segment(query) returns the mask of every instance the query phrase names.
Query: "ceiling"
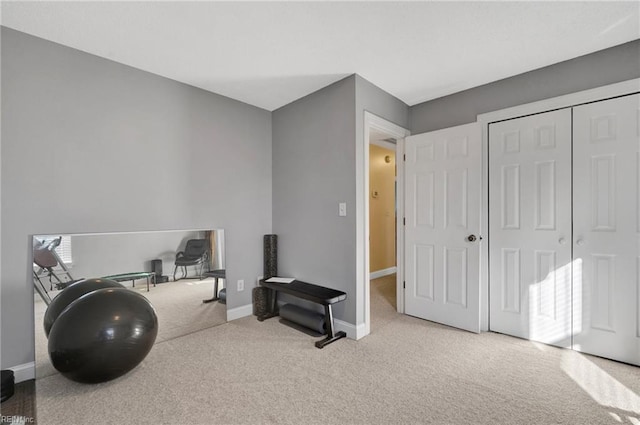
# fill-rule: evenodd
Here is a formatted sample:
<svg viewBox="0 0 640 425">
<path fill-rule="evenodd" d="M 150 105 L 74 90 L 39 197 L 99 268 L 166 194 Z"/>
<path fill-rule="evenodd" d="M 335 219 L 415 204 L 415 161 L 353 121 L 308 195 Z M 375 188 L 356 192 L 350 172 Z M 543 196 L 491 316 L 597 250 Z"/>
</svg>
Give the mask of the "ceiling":
<svg viewBox="0 0 640 425">
<path fill-rule="evenodd" d="M 166 2 L 2 2 L 2 25 L 226 96 L 272 111 L 354 72 L 410 105 L 419 103 L 640 38 L 640 2 L 292 2 Z"/>
</svg>

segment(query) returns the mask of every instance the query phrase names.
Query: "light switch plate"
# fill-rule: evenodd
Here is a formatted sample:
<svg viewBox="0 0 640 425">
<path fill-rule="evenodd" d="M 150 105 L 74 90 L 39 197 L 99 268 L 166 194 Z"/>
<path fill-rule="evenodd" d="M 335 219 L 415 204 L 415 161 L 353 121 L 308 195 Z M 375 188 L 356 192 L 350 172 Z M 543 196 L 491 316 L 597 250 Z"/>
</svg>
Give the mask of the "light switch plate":
<svg viewBox="0 0 640 425">
<path fill-rule="evenodd" d="M 339 216 L 346 216 L 347 214 L 346 207 L 346 203 L 339 203 Z"/>
</svg>

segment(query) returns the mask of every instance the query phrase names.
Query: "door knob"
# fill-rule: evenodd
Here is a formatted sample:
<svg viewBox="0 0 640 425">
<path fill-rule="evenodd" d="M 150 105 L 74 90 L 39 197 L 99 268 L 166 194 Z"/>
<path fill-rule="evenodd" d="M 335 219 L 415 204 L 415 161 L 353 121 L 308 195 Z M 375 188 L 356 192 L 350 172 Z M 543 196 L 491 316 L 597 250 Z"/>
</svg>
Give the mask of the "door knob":
<svg viewBox="0 0 640 425">
<path fill-rule="evenodd" d="M 577 245 L 580 246 L 584 245 L 584 243 L 585 243 L 583 239 L 578 239 L 576 242 Z"/>
<path fill-rule="evenodd" d="M 559 244 L 564 245 L 566 243 L 566 239 L 563 237 L 561 237 L 558 241 Z"/>
<path fill-rule="evenodd" d="M 477 239 L 475 235 L 472 234 L 467 237 L 467 239 L 469 242 L 473 242 Z"/>
</svg>

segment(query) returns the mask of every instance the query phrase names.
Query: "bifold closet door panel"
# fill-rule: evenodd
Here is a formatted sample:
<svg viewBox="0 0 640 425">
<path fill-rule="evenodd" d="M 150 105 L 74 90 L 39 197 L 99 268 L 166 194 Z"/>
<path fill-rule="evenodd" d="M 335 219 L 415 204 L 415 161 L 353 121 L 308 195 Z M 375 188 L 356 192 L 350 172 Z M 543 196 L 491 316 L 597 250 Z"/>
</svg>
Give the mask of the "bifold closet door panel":
<svg viewBox="0 0 640 425">
<path fill-rule="evenodd" d="M 588 353 L 640 365 L 640 290 L 639 286 L 640 256 L 640 216 L 638 207 L 640 200 L 639 148 L 640 140 L 640 96 L 636 94 L 575 107 L 573 112 L 574 154 L 573 172 L 574 184 L 574 262 L 573 279 L 574 307 L 574 349 Z"/>
<path fill-rule="evenodd" d="M 570 347 L 571 341 L 571 109 L 564 109 L 555 111 L 489 124 L 489 180 L 490 330 L 563 347 Z"/>
</svg>

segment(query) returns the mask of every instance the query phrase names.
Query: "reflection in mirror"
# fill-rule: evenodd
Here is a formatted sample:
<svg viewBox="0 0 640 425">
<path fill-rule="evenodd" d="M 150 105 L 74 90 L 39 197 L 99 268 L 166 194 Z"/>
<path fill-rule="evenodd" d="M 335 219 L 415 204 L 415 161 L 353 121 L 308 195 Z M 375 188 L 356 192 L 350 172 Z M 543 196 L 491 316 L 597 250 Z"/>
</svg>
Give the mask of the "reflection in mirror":
<svg viewBox="0 0 640 425">
<path fill-rule="evenodd" d="M 36 363 L 36 378 L 57 374 L 48 357 L 47 340 L 43 326 L 43 320 L 48 304 L 67 286 L 76 281 L 91 278 L 111 278 L 126 287 L 147 297 L 156 310 L 159 323 L 159 329 L 156 344 L 226 322 L 226 314 L 224 282 L 225 258 L 224 230 L 195 230 L 64 235 L 58 234 L 33 236 L 33 264 Z"/>
</svg>

